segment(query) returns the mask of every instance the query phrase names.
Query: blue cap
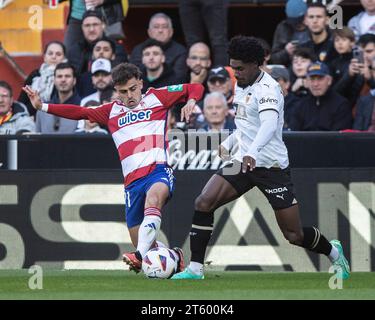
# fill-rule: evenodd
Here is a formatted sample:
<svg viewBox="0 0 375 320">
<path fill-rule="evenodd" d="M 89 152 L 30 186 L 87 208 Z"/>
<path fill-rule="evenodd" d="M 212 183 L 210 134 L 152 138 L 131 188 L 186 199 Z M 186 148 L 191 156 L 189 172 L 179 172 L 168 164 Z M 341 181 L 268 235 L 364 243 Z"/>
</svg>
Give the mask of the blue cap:
<svg viewBox="0 0 375 320">
<path fill-rule="evenodd" d="M 315 76 L 325 76 L 330 75 L 330 71 L 328 66 L 321 62 L 317 61 L 311 64 L 310 65 L 307 70 L 307 75 L 308 77 Z"/>
<path fill-rule="evenodd" d="M 299 18 L 304 16 L 307 10 L 307 5 L 305 1 L 303 0 L 288 0 L 287 4 L 286 5 L 285 11 L 288 18 Z"/>
</svg>

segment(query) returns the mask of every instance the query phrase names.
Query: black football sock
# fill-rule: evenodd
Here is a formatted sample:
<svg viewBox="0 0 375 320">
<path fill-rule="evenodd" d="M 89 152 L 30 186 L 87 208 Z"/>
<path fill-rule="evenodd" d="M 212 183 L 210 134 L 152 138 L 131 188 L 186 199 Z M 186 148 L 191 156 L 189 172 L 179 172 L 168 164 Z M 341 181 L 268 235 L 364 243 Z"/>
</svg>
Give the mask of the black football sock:
<svg viewBox="0 0 375 320">
<path fill-rule="evenodd" d="M 190 234 L 191 261 L 197 262 L 203 264 L 206 250 L 209 241 L 212 233 L 213 227 L 214 217 L 213 213 L 209 213 L 205 212 L 195 211 L 193 218 L 193 222 Z"/>
<path fill-rule="evenodd" d="M 307 249 L 314 252 L 321 254 L 329 255 L 331 251 L 332 247 L 332 246 L 329 242 L 320 232 L 317 228 L 313 227 L 304 227 L 303 230 L 304 234 L 304 238 L 302 246 Z"/>
</svg>

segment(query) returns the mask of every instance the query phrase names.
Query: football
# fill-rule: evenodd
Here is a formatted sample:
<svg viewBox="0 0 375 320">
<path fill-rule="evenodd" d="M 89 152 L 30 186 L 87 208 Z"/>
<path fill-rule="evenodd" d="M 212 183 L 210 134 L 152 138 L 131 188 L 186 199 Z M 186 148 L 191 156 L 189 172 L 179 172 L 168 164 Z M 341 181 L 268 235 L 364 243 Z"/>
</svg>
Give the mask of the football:
<svg viewBox="0 0 375 320">
<path fill-rule="evenodd" d="M 177 262 L 176 258 L 171 249 L 161 247 L 150 249 L 143 258 L 142 263 L 142 269 L 147 278 L 157 278 L 164 279 L 169 278 L 176 272 L 177 266 Z"/>
</svg>

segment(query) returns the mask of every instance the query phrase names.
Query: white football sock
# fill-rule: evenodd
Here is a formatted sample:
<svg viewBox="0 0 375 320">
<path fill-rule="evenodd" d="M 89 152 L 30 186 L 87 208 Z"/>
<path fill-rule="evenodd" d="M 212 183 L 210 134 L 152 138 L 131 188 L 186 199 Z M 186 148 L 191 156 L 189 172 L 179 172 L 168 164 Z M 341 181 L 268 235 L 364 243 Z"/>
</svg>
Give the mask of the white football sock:
<svg viewBox="0 0 375 320">
<path fill-rule="evenodd" d="M 337 248 L 333 245 L 332 244 L 332 248 L 330 253 L 329 256 L 328 256 L 332 263 L 333 262 L 337 260 L 339 256 L 339 252 Z"/>
<path fill-rule="evenodd" d="M 138 250 L 143 257 L 147 253 L 154 242 L 160 229 L 161 221 L 161 216 L 160 211 L 156 208 L 146 208 L 145 211 L 145 216 L 140 226 L 138 233 L 138 239 L 137 252 Z"/>
<path fill-rule="evenodd" d="M 191 261 L 188 266 L 189 270 L 198 275 L 203 275 L 203 264 L 196 262 Z"/>
<path fill-rule="evenodd" d="M 170 250 L 174 256 L 177 262 L 179 262 L 180 258 L 178 254 L 177 255 L 177 251 L 176 253 L 173 249 L 170 249 Z"/>
</svg>

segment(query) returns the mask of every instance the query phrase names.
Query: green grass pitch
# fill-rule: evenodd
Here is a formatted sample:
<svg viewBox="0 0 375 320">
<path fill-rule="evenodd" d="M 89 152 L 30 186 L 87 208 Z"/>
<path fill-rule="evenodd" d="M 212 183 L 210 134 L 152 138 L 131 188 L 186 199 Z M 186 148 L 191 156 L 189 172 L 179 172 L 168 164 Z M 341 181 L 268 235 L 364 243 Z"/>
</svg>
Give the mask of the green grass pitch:
<svg viewBox="0 0 375 320">
<path fill-rule="evenodd" d="M 167 299 L 171 300 L 200 299 L 213 299 L 217 300 L 224 299 L 304 299 L 375 299 L 375 273 L 352 273 L 351 278 L 343 282 L 343 289 L 330 290 L 328 283 L 332 274 L 324 273 L 302 273 L 288 272 L 282 273 L 260 272 L 233 272 L 229 271 L 223 272 L 207 272 L 205 280 L 195 281 L 180 281 L 153 279 L 147 279 L 141 274 L 136 275 L 128 271 L 114 271 L 76 270 L 67 271 L 45 270 L 43 276 L 43 290 L 31 290 L 28 285 L 31 275 L 25 270 L 1 270 L 0 275 L 0 299 L 133 299 L 142 300 Z"/>
</svg>

